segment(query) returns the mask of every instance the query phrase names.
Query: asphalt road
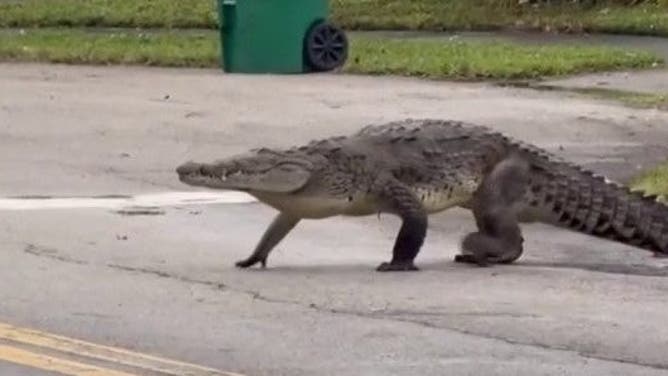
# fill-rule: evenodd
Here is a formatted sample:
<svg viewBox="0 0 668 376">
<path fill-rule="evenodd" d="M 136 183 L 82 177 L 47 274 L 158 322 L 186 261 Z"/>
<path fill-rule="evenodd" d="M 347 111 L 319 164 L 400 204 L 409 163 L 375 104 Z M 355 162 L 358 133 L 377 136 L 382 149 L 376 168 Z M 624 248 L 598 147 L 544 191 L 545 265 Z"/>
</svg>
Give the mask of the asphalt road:
<svg viewBox="0 0 668 376">
<path fill-rule="evenodd" d="M 58 374 L 50 372 L 46 372 L 42 370 L 25 367 L 16 366 L 10 363 L 5 363 L 7 364 L 0 363 L 0 371 L 3 376 L 57 376 Z"/>
<path fill-rule="evenodd" d="M 0 345 L 23 346 L 30 341 L 59 360 L 69 345 L 69 360 L 97 356 L 111 346 L 173 360 L 160 363 L 179 376 L 180 361 L 247 375 L 668 375 L 668 326 L 668 262 L 636 249 L 540 225 L 526 225 L 526 255 L 516 265 L 476 268 L 451 263 L 461 236 L 474 228 L 469 214 L 458 209 L 432 217 L 427 243 L 417 260 L 422 272 L 385 274 L 373 272 L 377 264 L 388 259 L 399 221 L 392 217 L 339 218 L 301 223 L 270 257 L 268 270 L 235 270 L 233 261 L 246 257 L 275 213 L 257 203 L 164 202 L 135 212 L 81 205 L 85 197 L 126 200 L 136 195 L 197 191 L 178 183 L 173 168 L 187 159 L 213 159 L 258 146 L 289 145 L 328 135 L 351 133 L 366 124 L 411 117 L 451 118 L 487 124 L 621 181 L 668 156 L 667 112 L 632 109 L 557 93 L 405 79 L 321 75 L 276 77 L 224 75 L 217 71 L 53 66 L 3 64 L 0 73 L 0 197 L 22 197 L 29 205 L 18 210 L 15 200 L 0 200 L 0 323 Z M 127 364 L 149 361 L 145 354 L 127 361 L 128 354 L 117 351 L 107 357 L 99 376 L 121 369 L 130 374 L 151 374 L 147 365 L 129 371 Z M 0 374 L 21 374 L 16 356 L 0 347 Z M 70 207 L 45 209 L 50 197 L 70 197 Z M 49 332 L 98 344 L 85 346 L 62 339 L 50 341 Z M 20 363 L 34 369 L 37 360 Z M 37 335 L 15 327 L 36 329 Z"/>
</svg>

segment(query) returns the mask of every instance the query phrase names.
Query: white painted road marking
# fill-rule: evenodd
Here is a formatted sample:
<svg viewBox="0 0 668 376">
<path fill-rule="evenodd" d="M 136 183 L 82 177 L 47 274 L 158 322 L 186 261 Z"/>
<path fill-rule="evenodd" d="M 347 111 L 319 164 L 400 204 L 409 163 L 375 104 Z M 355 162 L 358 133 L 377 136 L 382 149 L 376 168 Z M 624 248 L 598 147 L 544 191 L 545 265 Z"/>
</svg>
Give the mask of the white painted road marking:
<svg viewBox="0 0 668 376">
<path fill-rule="evenodd" d="M 10 197 L 0 198 L 0 210 L 16 211 L 21 210 L 68 209 L 85 208 L 97 208 L 118 209 L 130 207 L 161 207 L 190 205 L 233 204 L 251 203 L 257 201 L 253 196 L 240 192 L 228 191 L 218 192 L 200 191 L 198 192 L 169 192 L 131 196 L 107 197 L 102 196 L 98 197 Z"/>
</svg>

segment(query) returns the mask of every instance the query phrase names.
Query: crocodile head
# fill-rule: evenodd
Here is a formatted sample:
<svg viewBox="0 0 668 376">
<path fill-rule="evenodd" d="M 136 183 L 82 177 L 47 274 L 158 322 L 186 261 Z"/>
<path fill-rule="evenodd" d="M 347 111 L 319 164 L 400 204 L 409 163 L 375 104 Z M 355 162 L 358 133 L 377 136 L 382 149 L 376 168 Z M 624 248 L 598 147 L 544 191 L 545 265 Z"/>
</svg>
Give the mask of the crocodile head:
<svg viewBox="0 0 668 376">
<path fill-rule="evenodd" d="M 176 170 L 180 180 L 188 185 L 247 192 L 290 193 L 298 190 L 305 186 L 311 176 L 312 164 L 306 159 L 290 157 L 261 149 L 210 163 L 202 163 L 188 162 L 178 166 Z"/>
</svg>

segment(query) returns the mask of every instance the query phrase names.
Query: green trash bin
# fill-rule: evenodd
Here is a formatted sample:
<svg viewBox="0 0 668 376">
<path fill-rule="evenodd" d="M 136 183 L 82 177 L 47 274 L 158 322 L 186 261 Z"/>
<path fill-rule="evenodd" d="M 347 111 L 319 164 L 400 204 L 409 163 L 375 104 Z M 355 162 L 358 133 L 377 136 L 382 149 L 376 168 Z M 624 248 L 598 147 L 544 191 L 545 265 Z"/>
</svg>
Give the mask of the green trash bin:
<svg viewBox="0 0 668 376">
<path fill-rule="evenodd" d="M 338 27 L 327 21 L 329 0 L 217 0 L 220 25 L 220 36 L 222 44 L 222 67 L 226 72 L 247 73 L 298 73 L 332 70 L 344 65 L 348 52 L 348 43 L 345 33 Z"/>
</svg>

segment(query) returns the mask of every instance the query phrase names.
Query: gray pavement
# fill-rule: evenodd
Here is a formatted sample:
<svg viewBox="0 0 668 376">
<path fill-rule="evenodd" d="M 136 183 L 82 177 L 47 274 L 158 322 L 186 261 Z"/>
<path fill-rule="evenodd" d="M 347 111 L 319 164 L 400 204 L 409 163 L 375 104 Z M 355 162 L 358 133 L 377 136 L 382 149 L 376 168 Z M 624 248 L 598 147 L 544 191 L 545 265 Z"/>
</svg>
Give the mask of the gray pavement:
<svg viewBox="0 0 668 376">
<path fill-rule="evenodd" d="M 164 207 L 157 215 L 125 216 L 104 208 L 0 212 L 0 321 L 251 375 L 667 375 L 668 326 L 664 325 L 668 304 L 668 260 L 657 259 L 640 250 L 540 225 L 525 226 L 527 256 L 514 265 L 480 269 L 451 263 L 460 237 L 474 227 L 470 214 L 457 209 L 433 217 L 427 242 L 417 261 L 423 270 L 417 273 L 379 274 L 372 269 L 387 258 L 399 222 L 394 217 L 340 218 L 302 223 L 270 257 L 268 270 L 235 270 L 232 262 L 247 255 L 275 213 L 256 203 Z M 282 76 L 225 75 L 215 71 L 2 64 L 0 76 L 0 196 L 126 195 L 191 190 L 177 182 L 172 168 L 186 159 L 210 159 L 262 145 L 289 145 L 332 134 L 349 133 L 366 124 L 409 117 L 451 118 L 487 124 L 621 181 L 668 156 L 668 112 L 634 109 L 563 94 L 469 84 L 334 75 Z"/>
<path fill-rule="evenodd" d="M 557 80 L 548 80 L 542 84 L 567 88 L 597 88 L 619 90 L 661 95 L 668 96 L 668 70 L 660 69 L 653 70 L 630 72 L 615 72 L 575 76 Z"/>
<path fill-rule="evenodd" d="M 0 362 L 0 374 L 4 376 L 58 376 L 59 374 L 55 373 L 27 367 L 16 366 L 16 365 L 9 363 Z"/>
</svg>

